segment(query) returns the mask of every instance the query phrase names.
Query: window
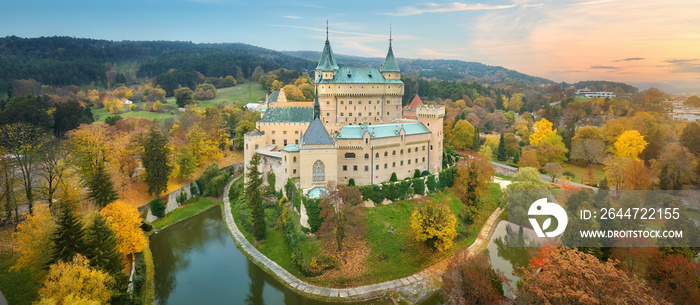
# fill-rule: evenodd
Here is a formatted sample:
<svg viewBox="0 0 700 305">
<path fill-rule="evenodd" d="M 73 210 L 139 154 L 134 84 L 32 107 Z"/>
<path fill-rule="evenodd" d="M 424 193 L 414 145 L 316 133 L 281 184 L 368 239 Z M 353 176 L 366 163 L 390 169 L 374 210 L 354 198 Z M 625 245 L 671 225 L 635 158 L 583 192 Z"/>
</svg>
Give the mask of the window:
<svg viewBox="0 0 700 305">
<path fill-rule="evenodd" d="M 402 148 L 400 151 L 401 156 L 402 155 L 404 154 L 404 150 Z"/>
<path fill-rule="evenodd" d="M 348 101 L 350 102 L 347 104 L 352 105 L 352 101 Z"/>
<path fill-rule="evenodd" d="M 422 162 L 425 162 L 425 157 L 422 157 Z"/>
<path fill-rule="evenodd" d="M 362 102 L 360 101 L 358 101 L 358 105 L 362 105 Z"/>
<path fill-rule="evenodd" d="M 415 163 L 418 164 L 418 158 L 415 158 Z"/>
<path fill-rule="evenodd" d="M 433 145 L 430 145 L 430 149 L 432 152 L 433 148 Z"/>
<path fill-rule="evenodd" d="M 409 166 L 411 164 L 411 160 L 409 158 L 408 163 Z"/>
<path fill-rule="evenodd" d="M 422 147 L 422 151 L 425 151 L 425 147 L 426 148 L 424 144 Z"/>
<path fill-rule="evenodd" d="M 255 146 L 256 151 L 258 149 L 259 147 L 259 146 L 257 143 Z"/>
<path fill-rule="evenodd" d="M 376 159 L 380 158 L 379 157 L 379 153 L 376 153 L 375 156 Z"/>
<path fill-rule="evenodd" d="M 286 129 L 284 132 L 283 130 L 283 134 L 286 135 L 287 133 Z"/>
<path fill-rule="evenodd" d="M 350 117 L 352 117 L 352 113 L 351 112 L 347 115 Z"/>
<path fill-rule="evenodd" d="M 331 116 L 330 115 L 330 113 L 327 113 L 327 117 Z"/>
<path fill-rule="evenodd" d="M 396 162 L 392 162 L 392 167 L 396 167 Z"/>
<path fill-rule="evenodd" d="M 353 171 L 357 171 L 358 170 L 358 166 L 356 165 L 353 166 Z"/>
<path fill-rule="evenodd" d="M 297 170 L 295 169 L 293 169 L 293 174 L 296 174 L 297 172 Z"/>
<path fill-rule="evenodd" d="M 355 153 L 345 153 L 345 159 L 355 159 Z"/>
<path fill-rule="evenodd" d="M 387 112 L 387 117 L 389 114 L 389 112 Z"/>
<path fill-rule="evenodd" d="M 326 103 L 328 106 L 330 102 L 328 101 L 326 101 Z"/>
<path fill-rule="evenodd" d="M 272 144 L 276 144 L 274 143 L 276 142 L 273 138 L 272 143 Z"/>
<path fill-rule="evenodd" d="M 388 157 L 388 152 L 384 152 L 384 157 Z"/>
<path fill-rule="evenodd" d="M 387 169 L 388 167 L 388 163 L 385 163 L 384 165 L 384 169 Z"/>
<path fill-rule="evenodd" d="M 411 148 L 409 148 L 408 151 L 409 155 L 411 152 Z"/>
<path fill-rule="evenodd" d="M 395 156 L 396 155 L 396 151 L 394 150 L 393 149 L 392 155 Z"/>
<path fill-rule="evenodd" d="M 389 99 L 388 101 L 387 99 L 387 105 L 391 104 L 390 103 Z"/>
<path fill-rule="evenodd" d="M 273 136 L 275 133 L 274 129 L 272 132 Z"/>
<path fill-rule="evenodd" d="M 285 138 L 284 140 L 284 146 L 288 145 L 287 144 L 287 140 Z"/>
<path fill-rule="evenodd" d="M 249 148 L 247 143 L 246 146 L 246 150 L 250 149 Z"/>
<path fill-rule="evenodd" d="M 369 103 L 368 104 L 372 105 L 370 104 L 372 104 L 371 100 L 367 102 Z"/>
<path fill-rule="evenodd" d="M 295 134 L 298 134 L 299 133 L 298 129 L 296 132 L 295 130 Z"/>
<path fill-rule="evenodd" d="M 376 168 L 376 170 L 379 170 L 379 166 L 377 163 Z"/>
<path fill-rule="evenodd" d="M 403 166 L 404 165 L 404 161 L 402 161 L 404 160 L 400 161 L 400 166 Z"/>
<path fill-rule="evenodd" d="M 341 100 L 340 103 L 342 105 L 344 105 L 344 101 Z"/>
<path fill-rule="evenodd" d="M 313 168 L 313 172 L 312 170 L 313 175 L 312 180 L 315 181 L 325 181 L 325 167 L 323 163 L 319 160 L 318 160 L 314 163 Z"/>
<path fill-rule="evenodd" d="M 293 158 L 293 162 L 296 163 L 297 161 L 297 159 L 295 155 Z"/>
<path fill-rule="evenodd" d="M 347 171 L 347 165 L 343 165 L 343 171 Z"/>
<path fill-rule="evenodd" d="M 297 139 L 295 139 L 295 144 L 299 144 L 299 140 Z"/>
<path fill-rule="evenodd" d="M 364 167 L 364 171 L 367 172 L 369 171 L 369 166 L 365 165 Z"/>
<path fill-rule="evenodd" d="M 368 140 L 366 137 L 365 142 L 365 144 L 368 144 Z"/>
<path fill-rule="evenodd" d="M 345 115 L 341 112 L 340 115 L 342 117 Z"/>
<path fill-rule="evenodd" d="M 364 159 L 369 159 L 369 154 L 365 154 Z"/>
</svg>

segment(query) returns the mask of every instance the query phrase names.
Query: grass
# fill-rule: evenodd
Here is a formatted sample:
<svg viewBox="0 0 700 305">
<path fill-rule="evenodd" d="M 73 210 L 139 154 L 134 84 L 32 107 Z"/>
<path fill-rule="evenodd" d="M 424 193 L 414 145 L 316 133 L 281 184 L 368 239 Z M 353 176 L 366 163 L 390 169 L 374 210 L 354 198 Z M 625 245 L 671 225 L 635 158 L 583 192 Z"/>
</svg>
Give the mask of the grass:
<svg viewBox="0 0 700 305">
<path fill-rule="evenodd" d="M 154 267 L 153 256 L 149 246 L 146 246 L 143 251 L 144 259 L 146 266 L 146 280 L 141 290 L 141 304 L 154 304 L 155 288 L 154 276 L 155 272 Z"/>
<path fill-rule="evenodd" d="M 587 166 L 583 166 L 570 162 L 566 162 L 562 165 L 565 171 L 569 171 L 575 174 L 575 178 L 571 181 L 581 183 L 582 183 L 582 179 L 586 179 L 588 172 Z M 605 176 L 602 165 L 596 164 L 598 165 L 593 165 L 593 174 L 596 180 L 595 183 L 596 183 L 604 179 Z"/>
<path fill-rule="evenodd" d="M 234 102 L 239 102 L 244 105 L 248 103 L 257 102 L 266 97 L 266 92 L 259 83 L 248 82 L 232 87 L 217 89 L 217 95 L 213 100 L 201 101 L 197 108 L 203 109 L 208 106 L 231 104 Z M 175 97 L 169 97 L 163 107 L 169 108 L 163 112 L 153 112 L 140 110 L 138 111 L 128 111 L 128 106 L 122 106 L 122 112 L 118 114 L 124 118 L 134 117 L 135 118 L 145 118 L 153 120 L 162 120 L 170 118 L 177 118 L 180 114 L 177 107 Z M 110 113 L 104 108 L 93 108 L 92 111 L 98 121 L 103 121 L 108 117 L 115 114 Z M 144 103 L 134 103 L 136 109 L 143 109 Z"/>
<path fill-rule="evenodd" d="M 3 247 L 0 251 L 0 289 L 7 300 L 8 304 L 17 305 L 28 305 L 38 298 L 38 291 L 40 287 L 39 283 L 35 283 L 29 271 L 25 269 L 17 272 L 8 270 L 14 265 L 18 258 L 18 255 L 11 250 Z"/>
<path fill-rule="evenodd" d="M 165 227 L 169 226 L 179 221 L 190 217 L 214 205 L 222 204 L 220 202 L 211 200 L 210 198 L 202 197 L 197 198 L 188 200 L 188 204 L 182 206 L 177 208 L 166 215 L 166 217 L 156 220 L 151 224 L 157 229 L 161 229 Z"/>
</svg>

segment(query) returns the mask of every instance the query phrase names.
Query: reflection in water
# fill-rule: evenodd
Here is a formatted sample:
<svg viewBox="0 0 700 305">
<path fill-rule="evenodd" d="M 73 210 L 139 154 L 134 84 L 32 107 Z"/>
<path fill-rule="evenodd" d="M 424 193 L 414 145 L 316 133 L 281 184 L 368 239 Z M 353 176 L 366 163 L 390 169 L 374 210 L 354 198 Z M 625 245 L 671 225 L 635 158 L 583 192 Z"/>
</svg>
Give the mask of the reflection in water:
<svg viewBox="0 0 700 305">
<path fill-rule="evenodd" d="M 511 281 L 509 286 L 504 283 L 504 287 L 509 287 L 509 289 L 505 289 L 504 293 L 506 297 L 512 297 L 515 291 L 517 282 L 520 278 L 513 273 L 521 267 L 527 266 L 531 257 L 530 251 L 533 249 L 524 246 L 533 246 L 531 242 L 528 242 L 528 236 L 534 236 L 534 232 L 530 229 L 525 229 L 515 224 L 505 221 L 501 221 L 497 226 L 487 247 L 489 252 L 489 259 L 493 268 L 502 271 L 506 277 Z"/>
<path fill-rule="evenodd" d="M 290 290 L 256 265 L 250 262 L 235 245 L 224 224 L 220 210 L 217 206 L 187 220 L 178 223 L 151 236 L 151 248 L 154 256 L 156 295 L 156 304 L 162 305 L 197 304 L 237 304 L 260 305 L 264 304 L 313 305 L 324 305 L 335 304 L 306 298 Z M 388 299 L 356 303 L 354 304 L 392 304 Z M 439 304 L 439 297 L 432 297 L 422 305 Z"/>
</svg>

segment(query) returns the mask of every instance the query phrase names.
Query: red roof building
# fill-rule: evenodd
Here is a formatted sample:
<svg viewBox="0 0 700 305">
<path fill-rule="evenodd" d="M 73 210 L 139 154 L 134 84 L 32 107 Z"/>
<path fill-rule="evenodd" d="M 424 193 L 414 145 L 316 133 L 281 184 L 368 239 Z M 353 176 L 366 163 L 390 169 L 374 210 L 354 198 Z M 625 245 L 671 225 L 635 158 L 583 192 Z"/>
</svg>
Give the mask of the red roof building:
<svg viewBox="0 0 700 305">
<path fill-rule="evenodd" d="M 406 119 L 417 119 L 416 113 L 416 109 L 420 106 L 424 105 L 424 104 L 418 95 L 415 95 L 411 103 L 403 108 L 403 118 Z"/>
</svg>

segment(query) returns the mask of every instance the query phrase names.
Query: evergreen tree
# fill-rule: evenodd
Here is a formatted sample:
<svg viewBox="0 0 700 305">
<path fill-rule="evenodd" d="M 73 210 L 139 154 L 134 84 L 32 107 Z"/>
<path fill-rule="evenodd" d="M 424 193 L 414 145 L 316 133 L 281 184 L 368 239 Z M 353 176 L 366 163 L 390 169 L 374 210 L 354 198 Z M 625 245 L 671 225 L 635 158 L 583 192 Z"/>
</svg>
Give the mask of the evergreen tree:
<svg viewBox="0 0 700 305">
<path fill-rule="evenodd" d="M 73 212 L 66 208 L 63 211 L 59 218 L 57 227 L 51 239 L 54 245 L 52 258 L 49 264 L 50 265 L 60 261 L 66 262 L 70 262 L 77 253 L 85 254 L 86 250 L 86 246 L 83 240 L 84 235 L 83 224 L 82 222 Z"/>
<path fill-rule="evenodd" d="M 421 176 L 421 171 L 419 169 L 415 169 L 413 178 L 420 178 Z"/>
<path fill-rule="evenodd" d="M 662 168 L 658 177 L 659 177 L 659 186 L 661 190 L 669 190 L 672 184 L 668 171 L 668 164 L 663 164 Z"/>
<path fill-rule="evenodd" d="M 512 162 L 513 160 L 513 163 L 517 165 L 519 162 L 520 155 L 519 152 L 516 151 L 515 155 L 514 156 Z"/>
<path fill-rule="evenodd" d="M 97 213 L 94 220 L 85 230 L 85 242 L 87 251 L 86 256 L 89 260 L 91 266 L 108 273 L 114 275 L 122 273 L 124 267 L 122 259 L 122 255 L 117 248 L 118 244 L 117 237 L 107 223 L 105 219 L 101 214 Z"/>
<path fill-rule="evenodd" d="M 390 178 L 390 181 L 393 182 L 398 181 L 398 180 L 397 176 L 395 172 L 393 172 Z"/>
<path fill-rule="evenodd" d="M 247 203 L 252 210 L 253 224 L 253 235 L 256 240 L 262 240 L 265 236 L 265 222 L 264 215 L 263 200 L 260 188 L 263 182 L 262 179 L 262 175 L 258 169 L 260 162 L 260 155 L 256 153 L 251 159 L 248 168 L 248 172 L 246 175 L 247 180 L 245 190 L 245 196 Z"/>
<path fill-rule="evenodd" d="M 480 142 L 480 138 L 479 131 L 477 128 L 474 133 L 474 136 L 473 141 L 471 147 L 472 151 L 477 152 L 479 151 L 481 145 Z"/>
<path fill-rule="evenodd" d="M 349 184 L 347 185 L 351 186 L 355 186 L 356 185 L 355 182 L 354 178 L 352 178 L 349 180 Z"/>
<path fill-rule="evenodd" d="M 114 185 L 109 174 L 106 170 L 104 163 L 100 162 L 96 167 L 93 173 L 87 182 L 87 184 L 89 191 L 89 197 L 94 199 L 97 206 L 104 207 L 108 204 L 118 199 L 118 195 L 114 188 Z"/>
<path fill-rule="evenodd" d="M 506 146 L 504 137 L 504 133 L 502 132 L 500 136 L 497 159 L 500 161 L 506 161 L 508 156 L 507 157 Z"/>
<path fill-rule="evenodd" d="M 168 150 L 166 146 L 167 140 L 164 135 L 153 127 L 149 130 L 143 143 L 143 147 L 144 151 L 142 155 L 142 162 L 145 172 L 145 181 L 148 186 L 148 193 L 152 195 L 159 195 L 167 190 L 168 177 L 172 168 L 168 164 Z"/>
</svg>

